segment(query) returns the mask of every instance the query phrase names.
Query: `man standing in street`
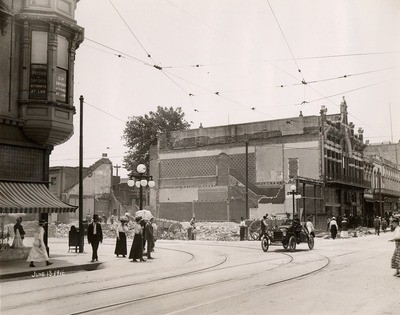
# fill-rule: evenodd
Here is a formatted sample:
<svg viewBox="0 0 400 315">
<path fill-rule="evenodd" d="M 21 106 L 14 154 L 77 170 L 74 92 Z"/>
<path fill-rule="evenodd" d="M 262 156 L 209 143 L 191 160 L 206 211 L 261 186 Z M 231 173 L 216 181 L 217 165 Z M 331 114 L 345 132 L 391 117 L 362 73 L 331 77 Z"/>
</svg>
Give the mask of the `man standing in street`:
<svg viewBox="0 0 400 315">
<path fill-rule="evenodd" d="M 376 216 L 373 223 L 375 231 L 375 235 L 378 235 L 379 237 L 380 231 L 381 221 L 379 217 L 377 216 Z"/>
<path fill-rule="evenodd" d="M 243 217 L 241 217 L 241 221 L 239 225 L 240 231 L 240 241 L 244 241 L 244 240 L 246 225 L 245 221 Z"/>
<path fill-rule="evenodd" d="M 88 233 L 87 237 L 88 239 L 88 243 L 91 244 L 92 248 L 92 258 L 91 262 L 98 261 L 98 256 L 97 252 L 99 244 L 100 243 L 102 243 L 103 237 L 101 225 L 102 224 L 98 223 L 99 219 L 98 215 L 94 213 L 93 217 L 93 221 L 88 227 Z"/>
</svg>

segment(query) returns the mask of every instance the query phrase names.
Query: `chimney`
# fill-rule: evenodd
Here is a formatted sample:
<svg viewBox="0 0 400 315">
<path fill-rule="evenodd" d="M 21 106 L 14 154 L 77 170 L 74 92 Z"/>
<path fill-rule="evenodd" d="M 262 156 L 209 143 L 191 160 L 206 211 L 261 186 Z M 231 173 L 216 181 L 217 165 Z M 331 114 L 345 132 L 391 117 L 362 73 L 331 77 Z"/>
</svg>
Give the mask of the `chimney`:
<svg viewBox="0 0 400 315">
<path fill-rule="evenodd" d="M 107 153 L 102 153 L 102 158 L 107 158 Z"/>
<path fill-rule="evenodd" d="M 363 128 L 360 127 L 358 130 L 359 138 L 360 141 L 363 142 L 363 132 L 364 132 Z"/>
</svg>

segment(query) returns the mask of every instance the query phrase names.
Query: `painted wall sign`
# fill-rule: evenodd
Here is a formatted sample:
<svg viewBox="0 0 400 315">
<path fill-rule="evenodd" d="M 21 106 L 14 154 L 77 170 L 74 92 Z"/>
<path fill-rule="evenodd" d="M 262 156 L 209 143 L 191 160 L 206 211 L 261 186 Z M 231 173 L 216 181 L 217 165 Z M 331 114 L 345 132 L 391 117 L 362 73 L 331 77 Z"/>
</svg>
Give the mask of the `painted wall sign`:
<svg viewBox="0 0 400 315">
<path fill-rule="evenodd" d="M 63 69 L 57 68 L 56 77 L 56 100 L 66 103 L 67 101 L 67 71 Z"/>
<path fill-rule="evenodd" d="M 29 90 L 30 98 L 39 99 L 47 99 L 47 65 L 38 65 L 32 64 L 34 65 L 31 65 Z"/>
</svg>

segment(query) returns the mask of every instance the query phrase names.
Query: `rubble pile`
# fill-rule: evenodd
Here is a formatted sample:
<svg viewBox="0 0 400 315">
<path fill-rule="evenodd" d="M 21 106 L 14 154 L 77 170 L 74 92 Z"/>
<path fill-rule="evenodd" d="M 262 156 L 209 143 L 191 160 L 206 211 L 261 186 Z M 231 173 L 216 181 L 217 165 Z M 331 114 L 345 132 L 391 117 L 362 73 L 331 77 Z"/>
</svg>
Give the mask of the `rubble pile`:
<svg viewBox="0 0 400 315">
<path fill-rule="evenodd" d="M 196 231 L 197 229 L 196 238 L 197 240 L 220 241 L 237 241 L 239 238 L 239 224 L 232 222 L 198 222 L 196 225 Z"/>
</svg>

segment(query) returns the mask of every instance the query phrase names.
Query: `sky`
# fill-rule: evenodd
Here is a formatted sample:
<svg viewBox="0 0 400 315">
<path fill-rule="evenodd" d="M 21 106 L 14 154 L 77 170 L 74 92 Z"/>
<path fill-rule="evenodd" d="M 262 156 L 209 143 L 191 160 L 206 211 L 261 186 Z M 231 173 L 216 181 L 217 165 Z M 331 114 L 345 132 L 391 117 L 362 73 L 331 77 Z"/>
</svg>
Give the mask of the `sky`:
<svg viewBox="0 0 400 315">
<path fill-rule="evenodd" d="M 126 122 L 130 117 L 143 115 L 156 110 L 157 106 L 181 108 L 192 128 L 217 126 L 294 117 L 300 115 L 318 115 L 322 105 L 326 106 L 329 114 L 339 113 L 341 100 L 345 97 L 348 106 L 349 120 L 355 124 L 355 129 L 364 128 L 364 139 L 371 143 L 398 142 L 400 138 L 400 0 L 295 0 L 79 0 L 75 14 L 78 25 L 85 29 L 85 39 L 77 51 L 75 63 L 74 105 L 76 109 L 74 120 L 75 134 L 65 143 L 55 147 L 51 155 L 50 166 L 79 166 L 79 95 L 84 96 L 83 117 L 83 163 L 85 168 L 96 162 L 105 152 L 114 165 L 122 166 L 127 149 L 122 138 Z M 127 177 L 127 171 L 123 168 L 118 168 L 118 176 Z"/>
</svg>

